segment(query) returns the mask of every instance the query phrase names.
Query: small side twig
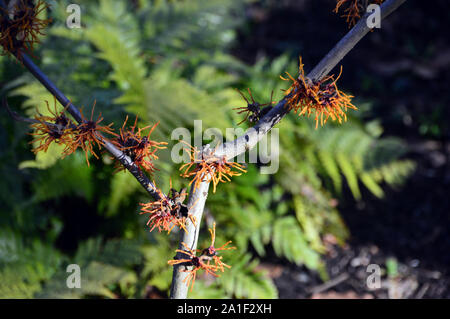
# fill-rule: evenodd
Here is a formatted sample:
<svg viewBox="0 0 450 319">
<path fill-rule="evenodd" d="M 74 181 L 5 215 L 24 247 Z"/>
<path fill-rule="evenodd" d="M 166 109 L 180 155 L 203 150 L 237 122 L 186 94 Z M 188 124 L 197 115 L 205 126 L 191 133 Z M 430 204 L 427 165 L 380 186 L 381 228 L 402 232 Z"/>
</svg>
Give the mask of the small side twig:
<svg viewBox="0 0 450 319">
<path fill-rule="evenodd" d="M 65 128 L 61 125 L 59 125 L 54 123 L 46 122 L 42 122 L 38 120 L 30 118 L 23 117 L 21 116 L 10 108 L 8 103 L 6 97 L 2 97 L 2 105 L 6 110 L 13 120 L 20 122 L 35 124 L 43 123 L 48 126 L 54 128 L 61 130 Z"/>
<path fill-rule="evenodd" d="M 346 280 L 350 277 L 348 273 L 343 273 L 338 276 L 320 285 L 313 287 L 307 291 L 312 295 L 321 293 L 329 289 L 338 285 Z"/>
<path fill-rule="evenodd" d="M 13 120 L 21 122 L 32 123 L 32 124 L 39 123 L 39 121 L 35 119 L 26 118 L 21 116 L 16 112 L 11 110 L 11 109 L 8 104 L 7 101 L 6 97 L 3 97 L 2 100 L 2 105 L 6 110 Z M 56 124 L 52 123 L 45 123 L 48 124 L 50 126 L 57 126 Z"/>
</svg>

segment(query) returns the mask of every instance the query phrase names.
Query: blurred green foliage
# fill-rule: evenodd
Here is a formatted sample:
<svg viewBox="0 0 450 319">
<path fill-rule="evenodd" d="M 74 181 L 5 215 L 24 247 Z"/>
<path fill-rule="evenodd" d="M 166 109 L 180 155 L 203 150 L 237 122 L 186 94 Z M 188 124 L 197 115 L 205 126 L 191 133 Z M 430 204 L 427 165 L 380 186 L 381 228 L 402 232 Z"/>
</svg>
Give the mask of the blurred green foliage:
<svg viewBox="0 0 450 319">
<path fill-rule="evenodd" d="M 230 109 L 245 105 L 235 89 L 251 88 L 254 96 L 267 102 L 273 89 L 275 100 L 280 99 L 286 84 L 277 77 L 286 70 L 293 74 L 297 68 L 295 57 L 284 55 L 272 61 L 261 59 L 253 66 L 245 65 L 227 53 L 234 42 L 236 29 L 245 22 L 244 7 L 247 2 L 234 0 L 140 1 L 78 1 L 82 9 L 82 29 L 68 29 L 65 25 L 67 1 L 49 1 L 54 21 L 36 54 L 43 70 L 74 102 L 88 111 L 96 99 L 96 113 L 101 111 L 107 122 L 122 123 L 127 114 L 138 115 L 142 126 L 161 121 L 153 136 L 157 140 L 169 141 L 169 149 L 161 151 L 154 178 L 163 191 L 167 191 L 170 177 L 176 189 L 185 184 L 170 158 L 170 133 L 177 127 L 193 128 L 194 119 L 203 119 L 203 128 L 217 128 L 224 132 L 226 127 L 234 127 L 242 119 Z M 0 144 L 1 175 L 0 184 L 0 298 L 58 298 L 115 297 L 144 298 L 149 285 L 167 294 L 173 270 L 167 264 L 177 246 L 178 234 L 147 233 L 145 216 L 139 216 L 139 203 L 150 199 L 129 173 L 113 174 L 110 157 L 105 154 L 101 160 L 92 159 L 89 168 L 81 152 L 60 161 L 60 148 L 51 148 L 46 154 L 32 155 L 27 125 L 13 122 L 1 109 Z M 200 239 L 200 247 L 209 241 L 207 229 L 215 219 L 218 225 L 218 244 L 232 239 L 238 250 L 224 253 L 224 260 L 233 267 L 213 283 L 200 277 L 190 298 L 277 298 L 277 290 L 268 273 L 259 266 L 259 259 L 275 255 L 297 265 L 305 265 L 327 278 L 321 255 L 325 250 L 322 237 L 330 233 L 342 244 L 349 234 L 335 206 L 345 187 L 349 188 L 355 199 L 361 200 L 361 187 L 379 197 L 383 197 L 383 185 L 399 186 L 414 168 L 413 162 L 401 159 L 406 147 L 400 140 L 380 137 L 383 129 L 376 121 L 364 123 L 357 112 L 351 112 L 349 121 L 342 126 L 330 124 L 315 131 L 313 121 L 289 115 L 280 124 L 280 169 L 276 175 L 260 175 L 259 165 L 249 165 L 248 173 L 234 179 L 209 197 Z M 44 113 L 46 99 L 52 105 L 53 99 L 40 84 L 10 58 L 0 57 L 2 93 L 9 96 L 10 105 L 19 112 L 33 117 L 37 108 Z M 82 289 L 68 289 L 66 285 L 66 266 L 73 263 L 80 265 L 82 274 Z"/>
</svg>

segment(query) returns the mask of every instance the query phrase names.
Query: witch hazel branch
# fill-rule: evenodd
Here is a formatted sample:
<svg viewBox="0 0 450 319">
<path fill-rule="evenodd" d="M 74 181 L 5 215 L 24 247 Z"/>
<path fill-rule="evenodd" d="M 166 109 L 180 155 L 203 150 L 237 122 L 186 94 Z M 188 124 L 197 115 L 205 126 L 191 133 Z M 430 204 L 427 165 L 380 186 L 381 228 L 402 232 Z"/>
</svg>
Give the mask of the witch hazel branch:
<svg viewBox="0 0 450 319">
<path fill-rule="evenodd" d="M 197 275 L 201 271 L 216 277 L 231 267 L 223 259 L 222 253 L 236 249 L 229 241 L 216 248 L 216 224 L 210 229 L 211 243 L 209 247 L 197 250 L 197 244 L 203 211 L 211 183 L 215 193 L 220 183 L 229 183 L 234 178 L 246 173 L 245 166 L 231 160 L 252 148 L 287 114 L 291 112 L 301 117 L 314 117 L 316 129 L 330 121 L 341 123 L 347 122 L 347 111 L 357 109 L 352 103 L 352 97 L 338 89 L 337 82 L 342 73 L 342 67 L 338 76 L 327 75 L 370 29 L 362 20 L 355 22 L 351 30 L 309 74 L 305 75 L 304 66 L 300 57 L 297 77 L 287 74 L 280 79 L 292 82 L 279 103 L 272 102 L 258 103 L 248 88 L 249 98 L 239 91 L 246 104 L 233 109 L 244 118 L 239 124 L 246 122 L 253 126 L 235 140 L 218 145 L 213 148 L 208 145 L 198 148 L 185 143 L 184 148 L 190 159 L 180 167 L 180 176 L 189 180 L 190 192 L 186 192 L 186 187 L 176 191 L 171 184 L 167 195 L 150 180 L 158 172 L 153 162 L 158 159 L 158 153 L 166 148 L 167 142 L 153 140 L 151 135 L 159 123 L 141 127 L 137 117 L 130 124 L 128 115 L 117 131 L 113 123 L 106 124 L 102 115 L 95 116 L 95 101 L 87 116 L 72 103 L 51 81 L 30 58 L 46 27 L 51 23 L 50 19 L 40 19 L 40 13 L 49 8 L 45 1 L 24 0 L 14 1 L 14 5 L 7 5 L 4 0 L 0 0 L 0 43 L 4 53 L 16 58 L 18 64 L 26 68 L 56 98 L 52 108 L 46 100 L 46 115 L 37 109 L 34 119 L 24 118 L 11 110 L 5 98 L 3 104 L 14 119 L 30 123 L 33 148 L 33 153 L 46 152 L 53 143 L 62 146 L 62 159 L 80 150 L 84 153 L 88 166 L 92 157 L 98 160 L 101 153 L 106 150 L 114 159 L 115 174 L 124 171 L 130 172 L 153 199 L 149 203 L 141 203 L 141 214 L 148 216 L 147 225 L 150 231 L 155 231 L 171 233 L 174 228 L 178 228 L 182 237 L 174 258 L 168 261 L 168 265 L 174 267 L 171 298 L 186 298 L 188 289 L 193 289 Z M 386 0 L 382 6 L 381 14 L 383 19 L 406 0 Z M 336 12 L 347 2 L 342 0 L 337 3 Z M 353 24 L 353 15 L 348 20 Z"/>
</svg>

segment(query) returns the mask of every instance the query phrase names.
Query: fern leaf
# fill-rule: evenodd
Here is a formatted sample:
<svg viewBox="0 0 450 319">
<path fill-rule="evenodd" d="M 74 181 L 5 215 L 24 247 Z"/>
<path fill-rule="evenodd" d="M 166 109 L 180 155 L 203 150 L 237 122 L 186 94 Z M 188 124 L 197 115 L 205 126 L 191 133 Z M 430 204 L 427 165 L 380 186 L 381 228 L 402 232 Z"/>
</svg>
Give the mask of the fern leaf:
<svg viewBox="0 0 450 319">
<path fill-rule="evenodd" d="M 299 265 L 303 264 L 312 269 L 317 269 L 320 265 L 320 258 L 318 254 L 309 247 L 303 233 L 302 232 L 297 221 L 291 216 L 276 219 L 273 228 L 273 235 L 272 242 L 275 253 L 279 256 L 284 256 L 289 260 Z"/>
<path fill-rule="evenodd" d="M 330 177 L 332 179 L 335 190 L 339 193 L 341 193 L 342 189 L 342 181 L 339 169 L 334 158 L 333 157 L 329 152 L 325 151 L 319 151 L 318 154 L 319 158 L 327 173 Z"/>
<path fill-rule="evenodd" d="M 251 257 L 248 253 L 244 255 L 233 258 L 229 263 L 233 265 L 231 269 L 229 269 L 221 275 L 218 280 L 219 283 L 223 288 L 229 297 L 234 296 L 238 298 L 263 299 L 272 299 L 277 298 L 278 293 L 276 288 L 272 281 L 266 276 L 268 275 L 255 269 L 258 263 L 256 260 L 251 261 Z"/>
<path fill-rule="evenodd" d="M 337 153 L 336 154 L 336 158 L 337 162 L 343 173 L 346 178 L 346 180 L 353 195 L 357 200 L 361 199 L 361 195 L 358 183 L 358 180 L 356 172 L 354 167 L 351 163 L 351 160 L 344 155 L 343 153 L 339 152 Z"/>
</svg>

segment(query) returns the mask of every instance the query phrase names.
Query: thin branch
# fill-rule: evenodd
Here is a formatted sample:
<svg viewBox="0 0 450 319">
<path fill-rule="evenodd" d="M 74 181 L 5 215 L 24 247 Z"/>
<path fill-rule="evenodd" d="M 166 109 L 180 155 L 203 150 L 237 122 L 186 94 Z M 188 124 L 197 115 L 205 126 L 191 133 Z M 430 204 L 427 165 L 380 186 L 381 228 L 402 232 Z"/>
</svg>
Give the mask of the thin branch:
<svg viewBox="0 0 450 319">
<path fill-rule="evenodd" d="M 16 112 L 11 110 L 7 101 L 6 97 L 2 97 L 2 105 L 6 110 L 11 117 L 13 119 L 16 121 L 34 124 L 37 124 L 42 123 L 49 127 L 51 127 L 55 129 L 61 130 L 65 129 L 65 127 L 61 125 L 44 121 L 40 121 L 36 119 L 29 118 L 23 117 Z M 77 127 L 73 124 L 69 125 L 69 128 L 73 128 Z"/>
<path fill-rule="evenodd" d="M 317 294 L 319 294 L 333 287 L 334 287 L 347 280 L 350 276 L 348 273 L 343 273 L 338 276 L 324 283 L 306 290 L 312 295 Z"/>
<path fill-rule="evenodd" d="M 78 108 L 74 106 L 70 100 L 66 97 L 40 69 L 31 59 L 27 54 L 21 54 L 19 61 L 33 74 L 35 78 L 41 82 L 46 88 L 67 110 L 78 123 L 83 123 L 83 119 Z M 137 180 L 144 188 L 155 200 L 159 200 L 160 198 L 155 186 L 150 180 L 132 160 L 127 155 L 117 148 L 107 139 L 103 135 L 98 134 L 102 139 L 104 146 L 109 153 L 122 163 L 122 164 Z"/>
<path fill-rule="evenodd" d="M 18 61 L 29 70 L 29 71 L 36 79 L 40 81 L 43 86 L 61 103 L 79 124 L 83 123 L 83 118 L 79 110 L 72 103 L 42 71 L 31 59 L 27 54 L 20 52 L 19 56 L 17 51 L 12 53 Z M 121 162 L 121 163 L 137 180 L 144 188 L 155 200 L 159 200 L 160 196 L 154 184 L 150 180 L 132 160 L 124 153 L 118 149 L 107 139 L 103 135 L 98 134 L 102 140 L 104 146 L 111 155 Z M 3 0 L 0 0 L 0 10 L 7 21 L 10 18 L 5 14 L 6 10 L 5 11 L 6 6 Z"/>
<path fill-rule="evenodd" d="M 40 123 L 38 120 L 34 119 L 26 118 L 21 116 L 16 112 L 11 110 L 11 109 L 8 104 L 6 97 L 3 97 L 2 100 L 2 105 L 6 110 L 11 117 L 12 118 L 16 121 L 29 123 L 33 124 Z M 59 125 L 52 123 L 50 123 L 44 122 L 50 126 L 58 126 L 59 128 Z"/>
<path fill-rule="evenodd" d="M 285 106 L 286 102 L 286 98 L 284 98 L 254 126 L 246 131 L 245 134 L 234 140 L 220 145 L 216 151 L 215 155 L 219 157 L 225 155 L 227 159 L 231 159 L 249 150 L 255 146 L 273 126 L 274 126 L 287 114 L 288 110 Z M 319 80 L 324 78 L 345 56 L 371 29 L 367 26 L 366 21 L 368 14 L 365 14 L 359 21 L 334 47 L 318 64 L 307 76 L 309 78 L 313 80 Z M 397 8 L 407 0 L 388 0 L 381 7 L 381 18 L 384 19 Z"/>
<path fill-rule="evenodd" d="M 189 209 L 189 212 L 196 222 L 196 226 L 195 227 L 189 219 L 186 224 L 187 232 L 182 232 L 180 243 L 178 249 L 184 250 L 182 242 L 186 243 L 192 250 L 196 250 L 199 234 L 200 225 L 208 193 L 210 182 L 205 182 L 200 183 L 197 187 L 195 192 L 193 191 L 193 187 L 191 187 L 191 194 L 198 194 L 195 196 L 189 196 L 187 205 Z M 188 273 L 180 271 L 182 269 L 187 266 L 179 264 L 174 266 L 170 297 L 176 299 L 183 299 L 187 298 L 188 288 L 184 281 Z M 175 257 L 175 259 L 182 259 L 184 254 L 178 252 Z M 197 195 L 201 194 L 201 196 Z"/>
<path fill-rule="evenodd" d="M 247 130 L 244 135 L 230 142 L 225 143 L 219 146 L 214 154 L 218 157 L 224 156 L 228 159 L 231 159 L 251 149 L 288 113 L 289 109 L 285 107 L 286 101 L 286 96 L 253 127 Z M 365 14 L 359 21 L 334 47 L 319 63 L 308 75 L 309 79 L 318 80 L 323 79 L 367 33 L 371 30 L 367 25 L 366 21 L 369 14 Z M 198 238 L 198 231 L 200 227 L 204 208 L 208 193 L 209 185 L 208 178 L 205 179 L 196 190 L 192 185 L 189 196 L 188 205 L 190 213 L 196 218 L 196 225 L 188 221 L 186 225 L 187 231 L 181 234 L 179 249 L 183 250 L 182 241 L 192 249 L 196 249 Z M 180 266 L 174 265 L 170 298 L 183 299 L 187 298 L 187 288 L 184 281 L 188 273 L 180 271 Z M 381 18 L 384 19 L 407 0 L 387 0 L 381 7 Z M 177 254 L 176 258 L 181 258 Z"/>
</svg>

